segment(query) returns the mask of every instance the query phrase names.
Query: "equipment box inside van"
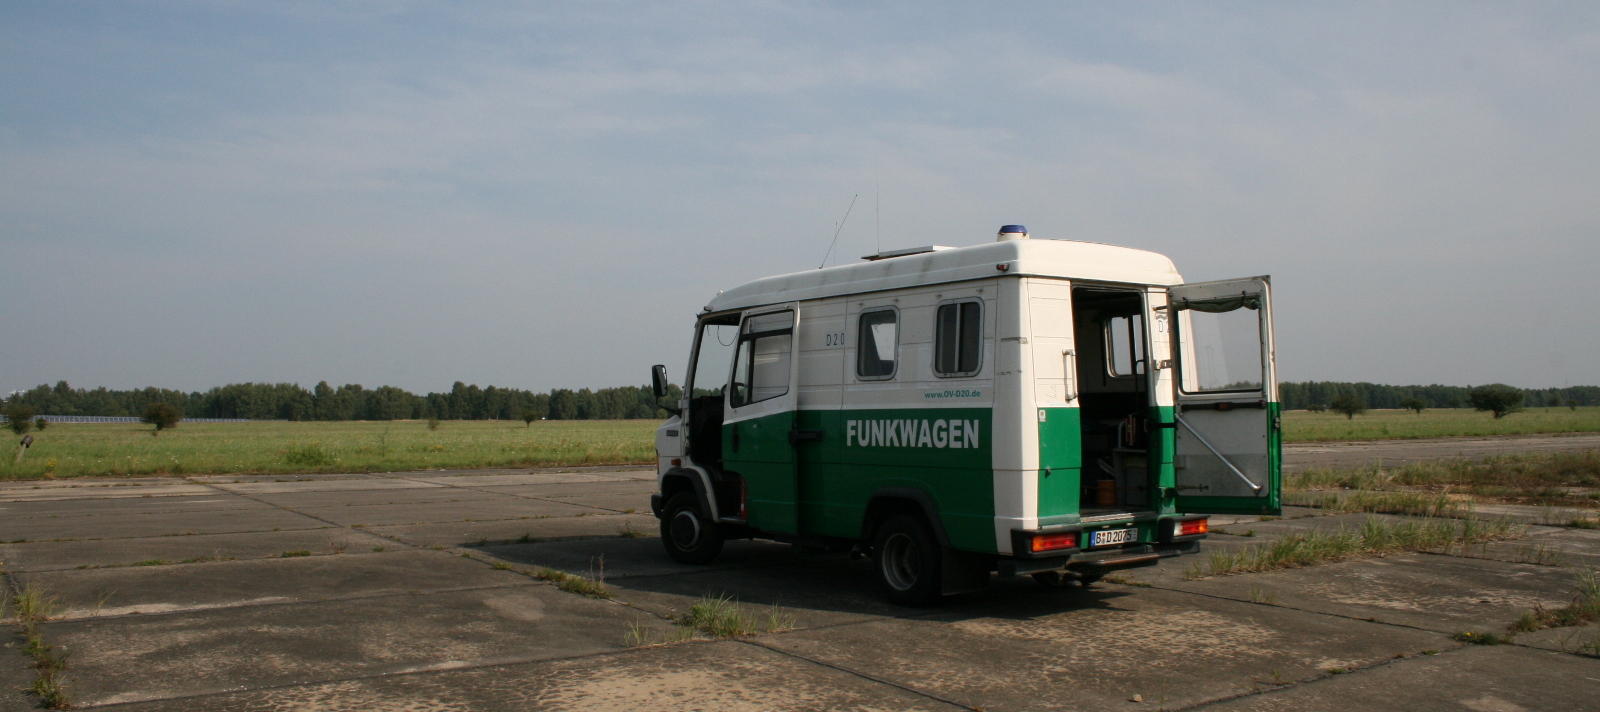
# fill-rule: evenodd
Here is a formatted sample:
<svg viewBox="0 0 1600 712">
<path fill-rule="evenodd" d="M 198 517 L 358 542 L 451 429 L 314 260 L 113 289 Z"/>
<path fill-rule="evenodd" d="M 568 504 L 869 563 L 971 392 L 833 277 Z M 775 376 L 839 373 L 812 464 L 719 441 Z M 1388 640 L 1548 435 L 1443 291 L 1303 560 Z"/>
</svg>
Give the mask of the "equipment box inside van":
<svg viewBox="0 0 1600 712">
<path fill-rule="evenodd" d="M 1094 243 L 1030 239 L 1021 226 L 1006 226 L 995 243 L 962 248 L 929 247 L 881 253 L 862 263 L 759 279 L 718 294 L 698 317 L 682 400 L 656 434 L 660 491 L 652 501 L 667 552 L 682 563 L 709 563 L 729 538 L 761 538 L 869 554 L 889 599 L 911 605 L 985 586 L 993 575 L 1032 575 L 1044 584 L 1091 583 L 1112 570 L 1154 564 L 1160 557 L 1197 553 L 1208 528 L 1204 513 L 1277 514 L 1280 507 L 1280 430 L 1267 277 L 1185 284 L 1166 256 Z M 665 394 L 665 368 L 652 371 L 658 396 Z"/>
</svg>

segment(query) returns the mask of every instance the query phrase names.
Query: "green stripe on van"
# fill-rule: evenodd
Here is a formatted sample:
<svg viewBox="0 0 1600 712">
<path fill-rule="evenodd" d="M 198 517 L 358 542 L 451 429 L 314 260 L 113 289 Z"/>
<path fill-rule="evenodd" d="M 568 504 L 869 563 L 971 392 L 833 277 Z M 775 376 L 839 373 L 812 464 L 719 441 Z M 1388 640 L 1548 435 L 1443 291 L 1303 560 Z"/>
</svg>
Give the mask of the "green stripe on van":
<svg viewBox="0 0 1600 712">
<path fill-rule="evenodd" d="M 802 532 L 849 538 L 859 537 L 866 506 L 873 492 L 882 487 L 914 488 L 932 497 L 951 542 L 959 550 L 997 552 L 994 530 L 992 408 L 921 408 L 917 409 L 801 410 L 799 428 L 823 431 L 823 440 L 799 444 L 801 517 Z"/>
</svg>

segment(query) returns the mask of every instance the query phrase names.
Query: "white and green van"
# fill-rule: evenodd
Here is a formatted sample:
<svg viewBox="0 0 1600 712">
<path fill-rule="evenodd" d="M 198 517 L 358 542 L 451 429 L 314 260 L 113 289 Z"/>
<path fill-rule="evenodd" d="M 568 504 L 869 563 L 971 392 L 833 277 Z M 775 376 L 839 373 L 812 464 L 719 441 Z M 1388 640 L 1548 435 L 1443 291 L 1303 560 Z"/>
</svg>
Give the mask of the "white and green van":
<svg viewBox="0 0 1600 712">
<path fill-rule="evenodd" d="M 1169 259 L 1151 252 L 1093 243 L 1028 238 L 1025 228 L 1005 225 L 995 243 L 960 248 L 928 247 L 880 253 L 861 263 L 764 278 L 719 293 L 698 317 L 682 398 L 656 436 L 660 492 L 651 499 L 666 550 L 679 562 L 703 564 L 716 559 L 726 538 L 757 538 L 869 554 L 889 599 L 912 605 L 985 586 L 993 575 L 1031 575 L 1047 585 L 1095 581 L 1109 571 L 1152 564 L 1162 557 L 1198 552 L 1210 513 L 1277 514 L 1280 507 L 1280 427 L 1267 277 L 1185 284 Z M 656 365 L 652 374 L 658 398 L 666 393 L 666 368 Z"/>
</svg>

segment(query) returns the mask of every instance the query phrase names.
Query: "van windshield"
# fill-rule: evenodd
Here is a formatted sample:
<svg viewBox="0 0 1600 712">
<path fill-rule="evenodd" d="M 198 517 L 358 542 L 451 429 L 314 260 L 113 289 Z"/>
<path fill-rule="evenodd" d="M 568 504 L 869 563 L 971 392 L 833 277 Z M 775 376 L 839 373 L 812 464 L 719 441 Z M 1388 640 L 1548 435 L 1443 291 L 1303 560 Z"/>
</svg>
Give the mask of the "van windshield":
<svg viewBox="0 0 1600 712">
<path fill-rule="evenodd" d="M 692 384 L 691 397 L 696 398 L 707 396 L 721 397 L 728 379 L 733 356 L 738 342 L 738 314 L 708 319 L 701 323 L 697 351 L 692 366 Z"/>
</svg>

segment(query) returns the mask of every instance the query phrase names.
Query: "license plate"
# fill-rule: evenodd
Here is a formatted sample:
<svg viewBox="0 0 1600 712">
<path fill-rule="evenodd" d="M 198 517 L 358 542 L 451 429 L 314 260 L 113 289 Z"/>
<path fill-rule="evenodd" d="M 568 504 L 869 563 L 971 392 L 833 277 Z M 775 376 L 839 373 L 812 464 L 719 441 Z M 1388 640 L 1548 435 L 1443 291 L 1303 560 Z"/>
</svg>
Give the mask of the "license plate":
<svg viewBox="0 0 1600 712">
<path fill-rule="evenodd" d="M 1125 529 L 1117 529 L 1103 530 L 1092 532 L 1090 536 L 1089 547 L 1094 547 L 1134 542 L 1138 540 L 1138 528 L 1127 528 Z"/>
</svg>

